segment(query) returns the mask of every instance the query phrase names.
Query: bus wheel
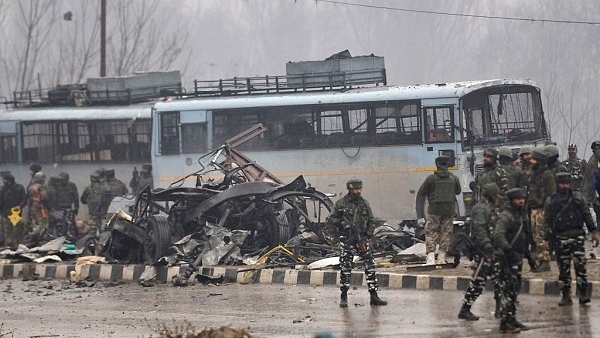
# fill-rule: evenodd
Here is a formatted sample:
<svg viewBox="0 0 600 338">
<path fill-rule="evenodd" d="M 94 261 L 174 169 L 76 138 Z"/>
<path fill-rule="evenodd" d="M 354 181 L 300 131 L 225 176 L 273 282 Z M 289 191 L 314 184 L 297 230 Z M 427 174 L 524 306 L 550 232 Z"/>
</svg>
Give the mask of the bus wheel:
<svg viewBox="0 0 600 338">
<path fill-rule="evenodd" d="M 160 258 L 166 255 L 171 244 L 171 237 L 169 224 L 167 218 L 163 216 L 150 216 L 146 224 L 146 233 L 144 241 L 144 256 L 146 263 L 150 264 L 155 262 Z"/>
</svg>

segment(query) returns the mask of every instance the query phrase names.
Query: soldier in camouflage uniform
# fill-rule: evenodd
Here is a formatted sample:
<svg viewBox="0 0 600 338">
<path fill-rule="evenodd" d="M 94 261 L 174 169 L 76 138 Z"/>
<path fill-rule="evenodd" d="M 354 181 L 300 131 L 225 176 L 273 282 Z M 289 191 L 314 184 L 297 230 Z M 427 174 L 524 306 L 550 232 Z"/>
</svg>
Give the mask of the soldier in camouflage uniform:
<svg viewBox="0 0 600 338">
<path fill-rule="evenodd" d="M 543 147 L 543 150 L 547 158 L 548 166 L 554 174 L 561 172 L 569 172 L 568 168 L 562 164 L 562 163 L 559 159 L 559 151 L 556 145 L 550 144 Z"/>
<path fill-rule="evenodd" d="M 532 164 L 531 173 L 528 184 L 528 191 L 527 206 L 530 217 L 530 221 L 533 238 L 537 252 L 538 266 L 534 271 L 537 272 L 550 271 L 550 255 L 549 250 L 545 248 L 543 239 L 544 237 L 544 204 L 546 199 L 556 191 L 556 184 L 554 175 L 551 169 L 548 168 L 546 155 L 541 147 L 532 148 L 531 159 Z"/>
<path fill-rule="evenodd" d="M 102 197 L 104 189 L 102 180 L 103 172 L 102 170 L 98 170 L 91 174 L 90 177 L 91 184 L 85 188 L 82 194 L 80 199 L 81 203 L 87 205 L 88 207 L 89 220 L 93 222 L 92 226 L 98 227 L 98 229 L 102 226 L 102 222 L 105 215 L 106 211 L 102 209 L 100 204 Z"/>
<path fill-rule="evenodd" d="M 474 206 L 471 213 L 471 240 L 475 246 L 473 256 L 473 275 L 463 300 L 463 304 L 457 318 L 471 321 L 480 319 L 470 311 L 472 305 L 481 294 L 488 279 L 493 281 L 495 290 L 495 297 L 499 305 L 499 293 L 496 286 L 496 274 L 494 270 L 493 261 L 494 251 L 491 239 L 496 224 L 498 213 L 497 208 L 502 198 L 500 190 L 496 183 L 486 183 L 482 190 L 482 200 Z"/>
<path fill-rule="evenodd" d="M 505 202 L 501 205 L 501 209 L 508 206 L 508 201 L 505 196 L 510 189 L 517 188 L 521 188 L 525 186 L 523 171 L 517 166 L 513 164 L 513 156 L 512 151 L 509 147 L 503 146 L 498 149 L 498 175 L 499 181 L 497 183 L 504 197 L 503 201 Z"/>
<path fill-rule="evenodd" d="M 488 148 L 483 151 L 483 170 L 477 173 L 475 177 L 475 182 L 481 190 L 486 183 L 494 183 L 498 184 L 499 179 L 497 169 L 498 166 L 497 161 L 498 151 L 492 148 Z"/>
<path fill-rule="evenodd" d="M 370 296 L 370 305 L 387 305 L 387 301 L 381 300 L 377 294 L 378 288 L 378 284 L 375 273 L 375 265 L 373 255 L 368 241 L 372 237 L 375 226 L 375 220 L 371 209 L 367 201 L 361 197 L 362 181 L 355 179 L 351 179 L 347 183 L 348 194 L 339 199 L 336 203 L 331 213 L 327 219 L 327 223 L 334 231 L 340 235 L 339 239 L 340 243 L 340 286 L 341 294 L 340 307 L 348 307 L 347 294 L 350 284 L 350 278 L 354 254 L 359 255 L 364 263 L 366 279 Z"/>
<path fill-rule="evenodd" d="M 568 158 L 562 163 L 568 170 L 571 174 L 572 181 L 571 184 L 571 189 L 579 191 L 584 177 L 584 173 L 587 163 L 585 159 L 578 158 L 577 153 L 577 144 L 569 144 L 568 149 Z"/>
<path fill-rule="evenodd" d="M 495 248 L 495 263 L 498 273 L 498 284 L 500 291 L 501 306 L 500 311 L 501 320 L 500 327 L 500 333 L 515 333 L 528 328 L 516 319 L 516 308 L 517 298 L 520 290 L 523 258 L 527 251 L 528 243 L 527 237 L 524 230 L 527 225 L 527 220 L 525 202 L 527 194 L 522 188 L 513 188 L 506 194 L 510 202 L 509 208 L 503 211 L 499 214 L 495 229 L 492 238 L 493 244 Z"/>
<path fill-rule="evenodd" d="M 43 244 L 51 239 L 48 229 L 49 222 L 48 219 L 48 211 L 50 203 L 48 188 L 45 183 L 45 175 L 40 171 L 33 175 L 30 185 L 27 190 L 28 196 L 28 203 L 29 213 L 28 211 L 29 222 L 32 228 L 32 232 L 28 236 L 28 246 L 34 246 Z"/>
<path fill-rule="evenodd" d="M 111 192 L 112 190 L 113 197 L 119 196 L 123 196 L 127 194 L 128 190 L 124 182 L 121 181 L 117 179 L 116 180 L 114 168 L 109 170 L 105 170 L 105 176 L 106 180 L 110 186 Z"/>
<path fill-rule="evenodd" d="M 590 302 L 591 290 L 588 286 L 586 271 L 586 262 L 584 246 L 585 236 L 584 223 L 591 234 L 592 240 L 597 242 L 599 238 L 596 225 L 583 196 L 580 192 L 571 190 L 570 186 L 572 178 L 571 173 L 557 173 L 556 178 L 558 186 L 557 191 L 546 200 L 545 207 L 545 237 L 546 245 L 549 246 L 548 241 L 553 240 L 556 244 L 556 254 L 559 271 L 559 280 L 561 284 L 562 298 L 559 302 L 559 306 L 571 305 L 571 275 L 570 271 L 572 258 L 575 270 L 577 290 L 579 295 L 579 303 L 584 304 Z"/>
<path fill-rule="evenodd" d="M 519 158 L 513 163 L 516 165 L 522 170 L 523 176 L 522 180 L 525 184 L 528 182 L 530 174 L 531 162 L 530 164 L 531 152 L 531 148 L 529 147 L 522 147 L 519 151 Z"/>
<path fill-rule="evenodd" d="M 598 198 L 597 189 L 597 178 L 595 178 L 595 174 L 599 167 L 600 153 L 600 140 L 592 142 L 591 147 L 593 153 L 587 163 L 585 168 L 583 181 L 581 187 L 581 191 L 587 203 L 593 207 L 596 216 L 596 220 L 600 219 L 600 202 Z"/>
<path fill-rule="evenodd" d="M 425 226 L 426 249 L 427 257 L 426 265 L 441 264 L 445 264 L 446 254 L 451 243 L 453 227 L 453 220 L 456 208 L 456 200 L 455 195 L 461 194 L 461 186 L 458 178 L 448 171 L 449 162 L 449 158 L 445 156 L 441 156 L 434 159 L 437 169 L 433 174 L 429 175 L 421 186 L 417 194 L 417 216 L 422 224 L 424 215 L 424 202 L 426 197 L 429 203 L 428 210 L 428 215 Z M 437 260 L 435 258 L 436 245 L 440 245 Z"/>
</svg>

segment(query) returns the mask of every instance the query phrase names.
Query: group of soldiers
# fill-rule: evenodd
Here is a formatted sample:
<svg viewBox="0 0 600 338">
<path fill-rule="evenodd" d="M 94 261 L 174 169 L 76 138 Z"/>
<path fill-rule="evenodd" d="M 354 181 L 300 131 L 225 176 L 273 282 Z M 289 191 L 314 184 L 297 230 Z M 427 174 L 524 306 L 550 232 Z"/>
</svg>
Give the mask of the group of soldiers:
<svg viewBox="0 0 600 338">
<path fill-rule="evenodd" d="M 458 315 L 459 319 L 474 320 L 480 319 L 470 311 L 472 305 L 481 293 L 487 280 L 493 281 L 496 304 L 495 317 L 501 318 L 500 329 L 501 333 L 515 333 L 528 328 L 516 319 L 516 302 L 520 287 L 523 259 L 527 259 L 532 272 L 550 271 L 550 260 L 553 255 L 558 263 L 562 295 L 559 306 L 573 305 L 571 297 L 571 260 L 575 268 L 577 292 L 580 305 L 590 302 L 591 290 L 587 281 L 584 242 L 587 233 L 591 234 L 592 241 L 599 241 L 596 226 L 589 207 L 597 202 L 597 192 L 590 192 L 596 199 L 584 197 L 586 190 L 593 186 L 593 172 L 597 171 L 600 140 L 592 145 L 594 152 L 589 162 L 595 163 L 596 169 L 577 157 L 577 147 L 573 144 L 568 145 L 569 157 L 565 162 L 560 162 L 558 148 L 553 144 L 532 148 L 520 148 L 518 160 L 513 160 L 512 151 L 509 147 L 484 150 L 484 165 L 471 185 L 471 189 L 480 193 L 480 199 L 471 212 L 471 238 L 473 246 L 474 272 Z"/>
<path fill-rule="evenodd" d="M 71 181 L 68 172 L 62 172 L 55 176 L 51 176 L 47 182 L 41 166 L 37 164 L 32 164 L 29 169 L 31 179 L 26 189 L 15 181 L 15 177 L 8 171 L 0 172 L 3 184 L 0 188 L 0 246 L 15 249 L 20 244 L 24 244 L 29 247 L 42 244 L 59 236 L 66 236 L 68 240 L 75 241 L 92 229 L 100 229 L 105 220 L 110 203 L 115 196 L 127 195 L 129 191 L 126 184 L 116 178 L 114 169 L 98 169 L 90 175 L 90 185 L 86 187 L 80 198 L 76 185 Z M 152 172 L 152 165 L 144 164 L 140 173 L 135 167 L 130 184 L 133 193 L 137 193 L 149 186 L 153 189 Z M 76 218 L 79 212 L 80 202 L 88 206 L 88 221 L 80 223 L 85 225 L 85 231 L 79 228 Z"/>
</svg>

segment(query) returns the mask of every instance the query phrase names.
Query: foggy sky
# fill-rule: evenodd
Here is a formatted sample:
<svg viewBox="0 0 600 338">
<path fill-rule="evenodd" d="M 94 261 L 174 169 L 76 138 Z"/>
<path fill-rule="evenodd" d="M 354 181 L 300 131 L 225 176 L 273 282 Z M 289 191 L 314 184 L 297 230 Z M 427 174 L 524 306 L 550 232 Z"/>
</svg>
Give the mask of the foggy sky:
<svg viewBox="0 0 600 338">
<path fill-rule="evenodd" d="M 580 155 L 589 156 L 589 139 L 600 139 L 600 122 L 589 113 L 600 108 L 600 97 L 598 93 L 600 48 L 598 40 L 600 25 L 531 22 L 413 13 L 389 9 L 378 9 L 303 0 L 160 0 L 155 23 L 164 31 L 187 31 L 190 36 L 179 59 L 173 68 L 184 71 L 184 86 L 191 88 L 191 81 L 244 76 L 285 75 L 285 62 L 323 59 L 346 48 L 354 55 L 374 54 L 385 58 L 389 84 L 433 83 L 498 78 L 531 78 L 538 84 L 544 96 L 544 107 L 553 138 L 558 142 L 562 153 L 566 153 L 566 143 L 579 143 Z M 361 0 L 347 2 L 419 10 L 521 18 L 600 22 L 600 2 L 593 0 L 572 2 L 540 0 L 536 1 L 499 0 L 477 1 L 453 0 L 442 1 Z M 569 136 L 561 114 L 573 114 L 574 119 L 584 115 L 588 116 L 582 130 Z M 4 25 L 0 51 L 13 43 L 14 19 L 9 18 Z M 56 0 L 59 5 L 58 14 L 72 10 L 76 21 L 78 16 L 72 1 Z M 8 84 L 0 75 L 0 95 L 8 95 Z M 98 68 L 94 65 L 88 77 L 97 77 Z"/>
</svg>

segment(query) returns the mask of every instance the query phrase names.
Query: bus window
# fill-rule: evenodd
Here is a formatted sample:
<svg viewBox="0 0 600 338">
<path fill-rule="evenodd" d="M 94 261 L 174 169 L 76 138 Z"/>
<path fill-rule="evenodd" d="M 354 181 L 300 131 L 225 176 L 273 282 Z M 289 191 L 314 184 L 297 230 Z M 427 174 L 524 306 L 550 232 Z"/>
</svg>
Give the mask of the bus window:
<svg viewBox="0 0 600 338">
<path fill-rule="evenodd" d="M 16 137 L 13 135 L 2 135 L 0 138 L 0 163 L 16 163 L 18 160 L 17 156 Z"/>
<path fill-rule="evenodd" d="M 429 107 L 424 109 L 425 113 L 425 121 L 427 126 L 426 131 L 426 137 L 425 141 L 429 143 L 434 142 L 450 142 L 454 139 L 453 116 L 453 111 L 452 107 Z"/>
<path fill-rule="evenodd" d="M 187 124 L 182 124 L 181 128 L 182 140 L 182 153 L 186 154 L 190 153 L 207 152 L 207 123 L 189 123 Z"/>
<path fill-rule="evenodd" d="M 168 112 L 160 114 L 160 121 L 161 125 L 160 128 L 161 132 L 160 147 L 160 154 L 179 154 L 179 112 Z"/>
<path fill-rule="evenodd" d="M 374 124 L 376 136 L 376 143 L 380 145 L 397 144 L 421 144 L 421 132 L 418 102 L 403 102 L 375 108 Z"/>
</svg>

